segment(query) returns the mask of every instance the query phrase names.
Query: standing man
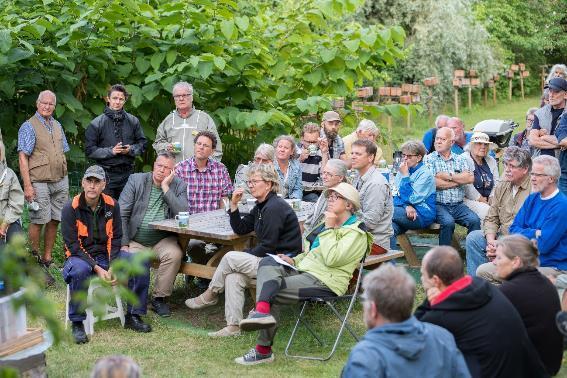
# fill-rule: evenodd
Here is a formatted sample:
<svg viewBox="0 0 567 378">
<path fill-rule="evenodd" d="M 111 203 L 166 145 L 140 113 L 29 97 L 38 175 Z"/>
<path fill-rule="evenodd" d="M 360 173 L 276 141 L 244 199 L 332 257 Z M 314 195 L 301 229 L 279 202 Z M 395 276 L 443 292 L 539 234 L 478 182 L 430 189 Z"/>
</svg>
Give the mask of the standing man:
<svg viewBox="0 0 567 378">
<path fill-rule="evenodd" d="M 453 145 L 451 147 L 452 152 L 459 155 L 463 153 L 465 145 L 469 143 L 473 133 L 464 131 L 464 123 L 460 118 L 456 117 L 451 117 L 447 122 L 447 127 L 453 130 L 455 136 Z"/>
<path fill-rule="evenodd" d="M 176 108 L 162 121 L 157 130 L 156 137 L 153 147 L 158 153 L 161 150 L 167 150 L 175 154 L 177 163 L 190 158 L 194 155 L 194 138 L 201 131 L 209 131 L 215 135 L 217 142 L 213 156 L 216 160 L 220 161 L 222 157 L 222 147 L 216 126 L 213 120 L 206 112 L 196 109 L 193 104 L 194 91 L 192 85 L 184 81 L 174 84 L 172 92 Z"/>
<path fill-rule="evenodd" d="M 343 138 L 346 156 L 345 160 L 350 162 L 352 143 L 357 140 L 362 139 L 366 139 L 371 141 L 377 144 L 377 139 L 380 134 L 379 129 L 373 121 L 366 119 L 364 119 L 359 122 L 357 129 L 352 133 Z M 381 148 L 377 146 L 377 152 L 375 157 L 374 164 L 377 165 L 379 161 L 383 159 L 383 153 Z"/>
<path fill-rule="evenodd" d="M 85 152 L 88 157 L 94 160 L 104 168 L 109 182 L 104 192 L 117 200 L 129 177 L 134 171 L 134 159 L 145 151 L 146 140 L 138 118 L 126 112 L 123 108 L 129 95 L 123 85 L 115 84 L 108 91 L 107 104 L 103 113 L 91 121 L 85 132 Z"/>
<path fill-rule="evenodd" d="M 358 140 L 352 143 L 352 151 L 351 156 L 352 164 L 352 168 L 357 170 L 358 176 L 353 184 L 360 194 L 362 219 L 369 231 L 374 237 L 371 254 L 382 254 L 388 251 L 390 244 L 390 238 L 393 234 L 392 222 L 393 212 L 393 201 L 390 187 L 385 178 L 377 169 L 374 164 L 374 158 L 378 147 L 372 142 L 368 140 Z"/>
<path fill-rule="evenodd" d="M 534 156 L 540 155 L 548 155 L 556 157 L 559 152 L 558 138 L 556 136 L 556 129 L 559 123 L 559 118 L 564 111 L 567 100 L 567 80 L 557 76 L 549 81 L 549 103 L 536 111 L 532 129 L 529 134 L 529 145 L 535 148 Z"/>
<path fill-rule="evenodd" d="M 58 225 L 61 219 L 61 211 L 69 196 L 68 187 L 67 165 L 64 153 L 70 150 L 62 126 L 52 117 L 56 104 L 56 95 L 52 92 L 47 90 L 40 93 L 36 102 L 37 111 L 32 117 L 22 124 L 18 133 L 18 147 L 20 172 L 24 186 L 24 197 L 29 204 L 36 202 L 29 210 L 30 222 L 28 232 L 33 255 L 37 257 L 46 267 L 52 263 L 52 252 L 56 237 Z M 40 236 L 44 227 L 44 251 L 40 253 Z"/>
<path fill-rule="evenodd" d="M 151 248 L 160 264 L 155 275 L 154 295 L 151 301 L 152 308 L 159 316 L 166 317 L 171 315 L 166 299 L 171 295 L 175 279 L 179 270 L 183 253 L 177 241 L 177 235 L 149 227 L 149 223 L 174 218 L 177 213 L 188 210 L 187 195 L 187 185 L 174 175 L 175 156 L 167 151 L 160 151 L 154 163 L 152 172 L 131 174 L 119 200 L 122 223 L 122 251 L 136 252 Z"/>
<path fill-rule="evenodd" d="M 321 173 L 322 167 L 324 167 L 329 159 L 328 143 L 324 143 L 320 136 L 321 130 L 320 126 L 311 122 L 303 126 L 301 134 L 301 143 L 298 147 L 300 151 L 299 159 L 302 172 L 303 200 L 307 202 L 316 202 L 321 194 L 321 190 L 316 190 L 315 187 L 322 184 Z"/>
<path fill-rule="evenodd" d="M 116 258 L 129 260 L 132 254 L 120 250 L 122 234 L 119 205 L 113 198 L 102 193 L 106 184 L 104 170 L 99 166 L 94 165 L 87 169 L 82 180 L 83 191 L 66 204 L 62 213 L 62 235 L 64 243 L 66 259 L 62 273 L 65 281 L 69 286 L 71 297 L 68 316 L 72 323 L 72 333 L 76 343 L 80 344 L 88 342 L 83 323 L 86 318 L 84 298 L 82 301 L 76 294 L 88 287 L 88 279 L 95 274 L 100 278 L 115 285 L 116 281 L 110 269 L 110 265 Z M 146 305 L 149 282 L 149 268 L 147 264 L 142 274 L 128 278 L 128 287 L 138 299 L 138 305 L 128 304 L 124 328 L 129 328 L 139 332 L 151 332 L 151 326 L 144 323 L 140 316 L 146 314 Z"/>
<path fill-rule="evenodd" d="M 567 117 L 565 114 L 560 118 L 559 125 L 556 131 L 556 136 L 558 140 L 559 146 L 561 150 L 559 156 L 559 160 L 561 171 L 561 175 L 559 181 L 559 188 L 561 192 L 567 195 Z"/>
<path fill-rule="evenodd" d="M 451 245 L 452 236 L 455 228 L 455 222 L 467 228 L 469 232 L 480 229 L 480 218 L 474 213 L 463 203 L 464 197 L 464 186 L 474 181 L 474 176 L 464 156 L 452 152 L 451 148 L 454 142 L 455 134 L 453 130 L 447 127 L 438 130 L 435 141 L 435 151 L 425 157 L 425 163 L 430 169 L 435 177 L 437 190 L 436 199 L 437 221 L 440 225 L 440 230 L 439 245 Z"/>
<path fill-rule="evenodd" d="M 175 167 L 175 175 L 187 184 L 187 195 L 190 214 L 212 211 L 223 208 L 223 198 L 227 199 L 233 190 L 232 183 L 228 172 L 225 166 L 221 162 L 216 160 L 211 157 L 217 145 L 217 138 L 215 134 L 209 131 L 200 131 L 194 138 L 195 151 L 192 157 L 179 163 Z"/>
<path fill-rule="evenodd" d="M 338 134 L 342 122 L 339 114 L 334 111 L 328 111 L 323 114 L 322 124 L 321 122 L 322 129 L 320 133 L 320 137 L 323 138 L 321 142 L 321 150 L 328 150 L 329 158 L 334 158 L 343 160 L 347 159 L 345 151 L 343 139 Z"/>
</svg>

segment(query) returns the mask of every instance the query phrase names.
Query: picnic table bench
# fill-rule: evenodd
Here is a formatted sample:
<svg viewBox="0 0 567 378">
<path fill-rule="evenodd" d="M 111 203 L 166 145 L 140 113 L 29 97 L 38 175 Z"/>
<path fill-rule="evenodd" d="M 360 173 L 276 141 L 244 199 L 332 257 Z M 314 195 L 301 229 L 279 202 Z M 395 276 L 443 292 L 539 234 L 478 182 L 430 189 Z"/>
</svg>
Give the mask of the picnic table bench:
<svg viewBox="0 0 567 378">
<path fill-rule="evenodd" d="M 428 228 L 412 230 L 409 230 L 405 233 L 397 236 L 397 241 L 404 253 L 406 259 L 410 267 L 419 267 L 421 264 L 418 258 L 411 242 L 408 236 L 411 235 L 426 234 L 435 235 L 439 235 L 440 229 L 440 225 L 436 223 L 432 223 Z M 455 233 L 453 233 L 452 241 L 452 245 L 457 251 L 461 250 L 459 242 Z M 427 247 L 432 247 L 435 245 L 427 245 Z"/>
</svg>

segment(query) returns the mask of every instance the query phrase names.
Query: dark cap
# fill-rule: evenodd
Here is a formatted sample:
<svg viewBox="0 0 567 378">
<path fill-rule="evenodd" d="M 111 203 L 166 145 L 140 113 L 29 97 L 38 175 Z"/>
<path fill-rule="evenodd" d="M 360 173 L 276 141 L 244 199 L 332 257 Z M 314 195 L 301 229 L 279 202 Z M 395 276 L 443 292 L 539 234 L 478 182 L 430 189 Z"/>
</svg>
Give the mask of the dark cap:
<svg viewBox="0 0 567 378">
<path fill-rule="evenodd" d="M 86 179 L 92 177 L 96 178 L 103 181 L 107 181 L 106 180 L 105 172 L 103 168 L 97 165 L 93 165 L 89 167 L 88 167 L 84 174 L 83 179 Z"/>
<path fill-rule="evenodd" d="M 549 89 L 556 91 L 567 91 L 567 80 L 557 77 L 552 79 L 551 79 L 548 84 Z"/>
</svg>

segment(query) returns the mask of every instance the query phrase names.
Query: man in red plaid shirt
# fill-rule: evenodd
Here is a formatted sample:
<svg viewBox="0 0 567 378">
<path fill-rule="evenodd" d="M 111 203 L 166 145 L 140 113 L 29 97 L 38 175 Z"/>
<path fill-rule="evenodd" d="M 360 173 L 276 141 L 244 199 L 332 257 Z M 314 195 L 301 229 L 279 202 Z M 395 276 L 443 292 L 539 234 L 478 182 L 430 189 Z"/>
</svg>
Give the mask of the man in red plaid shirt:
<svg viewBox="0 0 567 378">
<path fill-rule="evenodd" d="M 222 207 L 223 203 L 222 198 L 228 198 L 233 189 L 232 183 L 227 169 L 224 164 L 211 158 L 217 144 L 217 138 L 212 132 L 206 131 L 201 131 L 195 135 L 194 141 L 195 145 L 194 156 L 178 163 L 175 167 L 175 175 L 187 183 L 187 192 L 189 207 L 188 211 L 192 214 L 216 210 Z"/>
</svg>

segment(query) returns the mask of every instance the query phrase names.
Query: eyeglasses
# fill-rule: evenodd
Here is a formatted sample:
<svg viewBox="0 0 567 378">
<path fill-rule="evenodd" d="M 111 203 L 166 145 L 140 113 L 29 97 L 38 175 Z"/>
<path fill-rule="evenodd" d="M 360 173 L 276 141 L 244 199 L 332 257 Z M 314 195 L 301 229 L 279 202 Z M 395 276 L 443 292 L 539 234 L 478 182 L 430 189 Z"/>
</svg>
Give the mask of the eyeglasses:
<svg viewBox="0 0 567 378">
<path fill-rule="evenodd" d="M 345 198 L 339 195 L 335 192 L 332 193 L 327 196 L 328 200 L 328 201 L 333 202 L 339 199 L 340 199 L 344 200 Z"/>
<path fill-rule="evenodd" d="M 247 182 L 246 180 L 246 184 L 250 187 L 253 187 L 257 185 L 260 182 L 265 182 L 265 180 L 248 180 Z"/>
<path fill-rule="evenodd" d="M 327 171 L 324 171 L 320 174 L 323 176 L 328 176 L 333 177 L 335 176 L 338 177 L 342 175 L 333 174 Z"/>
<path fill-rule="evenodd" d="M 194 94 L 190 93 L 187 93 L 189 94 L 183 94 L 173 95 L 173 98 L 176 100 L 185 99 L 190 97 Z"/>
<path fill-rule="evenodd" d="M 444 142 L 448 140 L 450 138 L 446 138 L 437 136 L 435 139 L 435 141 L 439 141 Z"/>
<path fill-rule="evenodd" d="M 536 177 L 540 178 L 538 177 L 549 177 L 550 175 L 540 173 L 536 173 L 532 172 L 531 171 L 530 176 Z"/>
<path fill-rule="evenodd" d="M 533 123 L 534 122 L 534 118 L 526 118 L 526 123 Z"/>
<path fill-rule="evenodd" d="M 46 106 L 51 106 L 49 107 L 53 106 L 53 107 L 57 105 L 54 103 L 49 102 L 39 101 L 40 104 Z"/>
<path fill-rule="evenodd" d="M 267 159 L 259 157 L 255 157 L 254 159 L 254 163 L 259 164 L 268 164 L 274 162 L 270 159 Z"/>
<path fill-rule="evenodd" d="M 418 156 L 419 155 L 413 154 L 403 154 L 402 152 L 402 158 L 409 158 Z"/>
</svg>

